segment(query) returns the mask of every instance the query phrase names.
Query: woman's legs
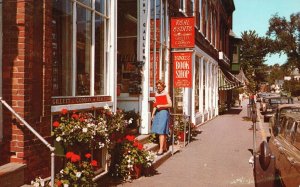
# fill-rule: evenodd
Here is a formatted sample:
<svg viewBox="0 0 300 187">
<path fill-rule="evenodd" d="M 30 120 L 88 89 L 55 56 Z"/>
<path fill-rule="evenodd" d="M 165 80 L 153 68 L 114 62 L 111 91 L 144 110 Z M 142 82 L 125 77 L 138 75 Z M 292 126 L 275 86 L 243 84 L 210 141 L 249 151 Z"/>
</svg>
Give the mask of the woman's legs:
<svg viewBox="0 0 300 187">
<path fill-rule="evenodd" d="M 164 134 L 160 134 L 159 137 L 159 151 L 158 152 L 159 154 L 165 152 L 163 151 L 167 151 L 167 147 L 166 136 L 168 136 Z"/>
</svg>

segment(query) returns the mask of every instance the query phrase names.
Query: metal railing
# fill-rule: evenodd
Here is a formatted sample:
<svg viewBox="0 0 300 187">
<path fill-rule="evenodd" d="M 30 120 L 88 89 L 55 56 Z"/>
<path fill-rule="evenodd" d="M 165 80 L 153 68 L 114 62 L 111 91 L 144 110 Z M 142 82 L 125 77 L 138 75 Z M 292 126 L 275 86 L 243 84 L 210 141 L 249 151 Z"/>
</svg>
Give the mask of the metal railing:
<svg viewBox="0 0 300 187">
<path fill-rule="evenodd" d="M 170 127 L 172 142 L 172 146 L 171 151 L 173 156 L 174 152 L 175 136 L 174 134 L 176 127 L 181 124 L 178 123 L 181 123 L 174 118 L 179 117 L 181 117 L 183 121 L 182 121 L 184 124 L 184 130 L 183 134 L 184 134 L 183 140 L 183 144 L 184 148 L 188 143 L 189 145 L 191 133 L 191 126 L 189 120 L 190 120 L 190 116 L 186 115 L 185 113 L 183 114 L 172 114 L 171 112 L 170 117 Z M 185 137 L 188 135 L 188 138 Z"/>
<path fill-rule="evenodd" d="M 26 127 L 41 141 L 44 145 L 48 147 L 51 153 L 51 187 L 54 187 L 54 183 L 55 167 L 55 155 L 54 150 L 55 152 L 55 147 L 51 146 L 51 144 L 49 143 L 36 131 L 20 116 L 14 111 L 14 109 L 7 104 L 6 101 L 3 100 L 1 96 L 0 99 L 0 101 L 15 117 Z"/>
</svg>

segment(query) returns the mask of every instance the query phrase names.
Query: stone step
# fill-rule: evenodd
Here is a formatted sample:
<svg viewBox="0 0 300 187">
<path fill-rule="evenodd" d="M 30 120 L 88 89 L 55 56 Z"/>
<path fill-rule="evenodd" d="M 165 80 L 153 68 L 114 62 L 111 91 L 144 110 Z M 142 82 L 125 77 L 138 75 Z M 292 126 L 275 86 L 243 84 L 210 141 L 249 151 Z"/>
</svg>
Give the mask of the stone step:
<svg viewBox="0 0 300 187">
<path fill-rule="evenodd" d="M 0 166 L 0 181 L 1 187 L 18 187 L 23 185 L 24 183 L 24 174 L 26 166 L 26 164 L 14 163 L 10 163 Z"/>
<path fill-rule="evenodd" d="M 153 151 L 154 152 L 158 151 L 159 147 L 159 145 L 154 143 L 148 143 L 144 144 L 144 149 L 148 151 Z"/>
<path fill-rule="evenodd" d="M 136 137 L 136 140 L 141 143 L 143 144 L 147 144 L 149 141 L 149 139 L 150 135 L 140 135 Z"/>
</svg>

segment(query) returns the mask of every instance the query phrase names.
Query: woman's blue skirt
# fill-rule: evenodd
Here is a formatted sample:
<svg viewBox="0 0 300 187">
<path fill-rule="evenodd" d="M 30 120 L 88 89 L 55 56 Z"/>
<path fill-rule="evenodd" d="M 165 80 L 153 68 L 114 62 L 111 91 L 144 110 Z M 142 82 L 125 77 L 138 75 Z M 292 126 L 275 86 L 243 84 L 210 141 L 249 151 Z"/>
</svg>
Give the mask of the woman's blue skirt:
<svg viewBox="0 0 300 187">
<path fill-rule="evenodd" d="M 170 115 L 168 110 L 159 110 L 161 111 L 156 111 L 152 124 L 152 133 L 159 134 L 169 134 L 169 119 Z"/>
</svg>

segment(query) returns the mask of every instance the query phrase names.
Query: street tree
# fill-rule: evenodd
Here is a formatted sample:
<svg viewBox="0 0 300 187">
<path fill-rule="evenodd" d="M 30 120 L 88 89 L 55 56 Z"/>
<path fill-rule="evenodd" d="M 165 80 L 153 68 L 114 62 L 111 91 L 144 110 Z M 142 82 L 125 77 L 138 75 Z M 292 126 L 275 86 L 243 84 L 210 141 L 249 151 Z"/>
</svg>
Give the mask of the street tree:
<svg viewBox="0 0 300 187">
<path fill-rule="evenodd" d="M 257 90 L 259 83 L 267 81 L 266 80 L 267 76 L 266 72 L 267 66 L 264 64 L 266 55 L 269 53 L 269 45 L 273 42 L 266 37 L 259 37 L 256 31 L 249 30 L 251 31 L 246 31 L 242 32 L 242 41 L 240 58 L 241 66 L 245 73 L 245 74 L 249 81 L 249 85 L 248 86 L 251 92 L 257 91 Z"/>
<path fill-rule="evenodd" d="M 269 26 L 268 30 L 266 34 L 273 40 L 273 45 L 271 45 L 270 52 L 274 54 L 277 53 L 281 54 L 283 53 L 287 55 L 287 63 L 289 66 L 293 66 L 298 68 L 299 70 L 300 68 L 300 12 L 289 15 L 291 20 L 287 20 L 285 17 L 281 17 L 276 14 L 271 17 L 269 21 Z"/>
</svg>

